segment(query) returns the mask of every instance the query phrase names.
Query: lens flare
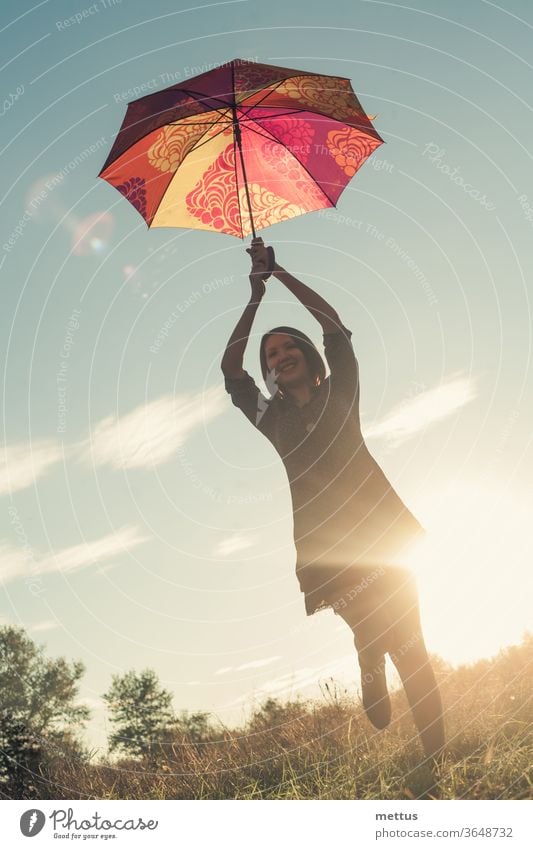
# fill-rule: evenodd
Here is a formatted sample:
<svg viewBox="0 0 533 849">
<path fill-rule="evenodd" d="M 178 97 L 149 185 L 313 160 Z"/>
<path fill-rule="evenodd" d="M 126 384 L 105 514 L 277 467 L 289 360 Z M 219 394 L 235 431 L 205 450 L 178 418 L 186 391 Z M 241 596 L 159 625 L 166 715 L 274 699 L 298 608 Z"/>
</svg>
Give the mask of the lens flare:
<svg viewBox="0 0 533 849">
<path fill-rule="evenodd" d="M 104 253 L 108 246 L 114 227 L 114 220 L 112 215 L 107 212 L 97 212 L 76 223 L 72 232 L 72 250 L 74 254 L 79 256 L 95 254 L 98 255 Z"/>
</svg>

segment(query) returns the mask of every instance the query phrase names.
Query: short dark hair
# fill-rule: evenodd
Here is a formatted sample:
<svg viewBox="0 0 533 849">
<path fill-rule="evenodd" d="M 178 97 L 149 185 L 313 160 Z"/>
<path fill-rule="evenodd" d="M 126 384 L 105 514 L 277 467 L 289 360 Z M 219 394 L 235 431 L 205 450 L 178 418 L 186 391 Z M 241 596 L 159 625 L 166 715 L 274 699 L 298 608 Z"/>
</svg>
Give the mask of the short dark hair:
<svg viewBox="0 0 533 849">
<path fill-rule="evenodd" d="M 318 350 L 310 338 L 301 331 L 292 327 L 284 326 L 280 326 L 272 329 L 263 335 L 260 345 L 260 363 L 263 379 L 266 381 L 268 370 L 266 359 L 266 343 L 269 337 L 275 334 L 285 334 L 293 338 L 296 345 L 303 354 L 315 385 L 317 385 L 324 381 L 326 373 L 324 361 Z"/>
</svg>

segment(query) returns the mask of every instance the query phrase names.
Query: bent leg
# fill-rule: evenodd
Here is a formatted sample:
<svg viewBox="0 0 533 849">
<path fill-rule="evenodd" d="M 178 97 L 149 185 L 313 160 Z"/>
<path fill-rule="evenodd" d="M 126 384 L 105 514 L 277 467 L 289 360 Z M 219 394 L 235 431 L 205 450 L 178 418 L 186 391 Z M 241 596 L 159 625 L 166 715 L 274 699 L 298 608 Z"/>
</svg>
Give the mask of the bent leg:
<svg viewBox="0 0 533 849">
<path fill-rule="evenodd" d="M 359 663 L 361 671 L 361 684 L 363 705 L 368 718 L 376 728 L 383 729 L 389 725 L 391 718 L 391 703 L 387 688 L 385 665 L 385 656 L 383 651 L 381 639 L 383 635 L 382 630 L 377 634 L 372 628 L 364 625 L 358 625 L 354 630 L 354 642 L 357 650 Z"/>
<path fill-rule="evenodd" d="M 391 713 L 391 706 L 387 687 L 385 669 L 385 656 L 388 626 L 384 623 L 383 618 L 373 605 L 366 605 L 361 602 L 357 605 L 350 606 L 338 614 L 348 623 L 354 635 L 354 641 L 361 673 L 361 685 L 363 705 L 368 718 L 376 728 L 383 729 L 390 723 Z"/>
</svg>

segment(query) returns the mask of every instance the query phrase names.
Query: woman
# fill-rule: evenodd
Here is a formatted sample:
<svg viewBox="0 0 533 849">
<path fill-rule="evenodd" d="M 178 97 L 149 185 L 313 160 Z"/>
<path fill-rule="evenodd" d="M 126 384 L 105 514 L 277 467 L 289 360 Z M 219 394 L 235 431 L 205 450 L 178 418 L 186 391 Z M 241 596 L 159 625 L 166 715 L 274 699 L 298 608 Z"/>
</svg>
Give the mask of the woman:
<svg viewBox="0 0 533 849">
<path fill-rule="evenodd" d="M 401 566 L 401 552 L 424 531 L 407 509 L 367 449 L 360 429 L 358 364 L 350 341 L 351 333 L 342 324 L 335 310 L 313 290 L 299 281 L 275 262 L 273 251 L 257 238 L 252 244 L 251 297 L 228 342 L 221 364 L 228 393 L 250 421 L 271 441 L 283 460 L 288 476 L 292 499 L 297 557 L 296 571 L 308 615 L 330 606 L 352 629 L 361 671 L 363 705 L 370 721 L 379 729 L 390 723 L 391 708 L 385 678 L 385 653 L 389 654 L 401 677 L 426 756 L 435 757 L 444 747 L 444 733 L 440 695 L 422 636 L 416 588 L 410 572 Z M 325 355 L 331 374 L 327 377 L 323 359 L 307 335 L 290 327 L 276 327 L 262 337 L 260 352 L 262 374 L 273 394 L 268 400 L 262 396 L 252 378 L 242 369 L 243 358 L 255 315 L 265 292 L 265 281 L 272 273 L 311 313 L 323 329 Z"/>
</svg>

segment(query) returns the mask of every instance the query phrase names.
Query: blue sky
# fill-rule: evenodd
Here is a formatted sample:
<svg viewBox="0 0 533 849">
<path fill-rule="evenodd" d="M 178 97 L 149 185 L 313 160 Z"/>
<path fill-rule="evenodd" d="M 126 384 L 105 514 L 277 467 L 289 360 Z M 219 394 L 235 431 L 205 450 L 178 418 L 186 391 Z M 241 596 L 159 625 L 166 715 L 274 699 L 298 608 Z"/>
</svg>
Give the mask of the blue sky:
<svg viewBox="0 0 533 849">
<path fill-rule="evenodd" d="M 533 68 L 529 62 L 533 15 L 528 3 L 347 2 L 331 4 L 228 2 L 194 6 L 165 2 L 48 2 L 31 5 L 3 3 L 1 14 L 3 104 L 0 117 L 2 166 L 0 271 L 3 453 L 0 462 L 1 622 L 21 624 L 52 653 L 83 659 L 87 666 L 82 695 L 95 710 L 90 738 L 104 746 L 106 726 L 99 699 L 115 672 L 152 666 L 175 696 L 175 707 L 208 710 L 231 722 L 265 694 L 317 694 L 317 683 L 333 674 L 355 691 L 356 667 L 350 634 L 329 612 L 306 621 L 294 573 L 289 493 L 279 458 L 231 405 L 221 389 L 220 357 L 248 293 L 248 260 L 238 239 L 204 232 L 166 229 L 149 231 L 132 207 L 97 176 L 124 115 L 129 90 L 157 83 L 158 89 L 235 57 L 348 77 L 385 142 L 356 176 L 331 214 L 315 213 L 263 231 L 284 266 L 321 291 L 352 331 L 361 370 L 363 428 L 370 448 L 404 499 L 433 533 L 420 570 L 420 588 L 429 648 L 455 662 L 476 659 L 518 639 L 531 620 L 526 590 L 531 588 L 531 285 L 533 190 L 531 153 Z M 274 323 L 297 325 L 319 342 L 319 328 L 275 280 L 262 305 L 245 366 L 258 377 L 258 335 Z"/>
</svg>

